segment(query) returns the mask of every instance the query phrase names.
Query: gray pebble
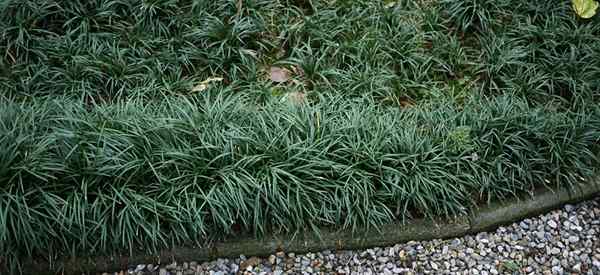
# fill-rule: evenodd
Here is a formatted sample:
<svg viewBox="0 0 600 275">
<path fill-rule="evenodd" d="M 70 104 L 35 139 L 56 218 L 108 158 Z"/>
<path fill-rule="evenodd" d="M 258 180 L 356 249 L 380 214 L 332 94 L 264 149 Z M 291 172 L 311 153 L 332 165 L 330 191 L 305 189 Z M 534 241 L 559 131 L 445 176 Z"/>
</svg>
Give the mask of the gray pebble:
<svg viewBox="0 0 600 275">
<path fill-rule="evenodd" d="M 569 242 L 571 243 L 575 243 L 579 242 L 580 238 L 579 240 L 579 237 L 574 235 L 575 236 L 570 236 L 568 239 Z"/>
<path fill-rule="evenodd" d="M 389 259 L 388 257 L 378 257 L 377 260 L 378 262 L 382 263 L 386 263 L 390 260 Z"/>
</svg>

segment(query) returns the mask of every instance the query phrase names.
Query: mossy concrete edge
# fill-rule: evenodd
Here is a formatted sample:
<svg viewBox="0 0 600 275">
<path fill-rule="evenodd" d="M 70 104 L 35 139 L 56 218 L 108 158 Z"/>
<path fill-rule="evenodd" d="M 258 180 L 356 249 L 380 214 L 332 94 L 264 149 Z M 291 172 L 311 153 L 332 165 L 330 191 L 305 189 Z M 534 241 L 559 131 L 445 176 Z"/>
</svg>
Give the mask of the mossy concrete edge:
<svg viewBox="0 0 600 275">
<path fill-rule="evenodd" d="M 470 224 L 470 233 L 474 233 L 491 230 L 501 225 L 507 224 L 528 217 L 546 212 L 566 203 L 581 201 L 592 196 L 600 193 L 600 185 L 596 179 L 587 184 L 574 187 L 575 188 L 562 188 L 554 190 L 545 189 L 537 190 L 532 196 L 525 198 L 515 198 L 504 202 L 500 202 L 484 206 L 474 211 L 469 218 Z"/>
<path fill-rule="evenodd" d="M 175 261 L 203 261 L 221 257 L 236 257 L 241 254 L 248 255 L 266 256 L 280 251 L 300 253 L 333 249 L 355 249 L 390 245 L 415 240 L 446 239 L 489 230 L 501 225 L 511 223 L 516 220 L 536 215 L 556 208 L 566 203 L 581 201 L 600 193 L 600 184 L 596 181 L 573 189 L 563 188 L 556 190 L 540 189 L 527 198 L 517 198 L 495 203 L 475 209 L 470 215 L 450 220 L 414 220 L 409 223 L 394 223 L 382 226 L 377 230 L 370 230 L 359 232 L 353 232 L 349 230 L 337 231 L 322 229 L 319 237 L 310 232 L 298 235 L 271 235 L 260 239 L 249 237 L 232 238 L 222 242 L 217 242 L 205 247 L 179 247 L 162 251 L 154 256 L 140 252 L 134 252 L 132 256 L 117 256 L 77 257 L 55 262 L 51 270 L 48 262 L 31 260 L 23 265 L 24 274 L 75 274 L 111 271 L 125 269 L 129 266 L 141 263 L 163 264 Z"/>
</svg>

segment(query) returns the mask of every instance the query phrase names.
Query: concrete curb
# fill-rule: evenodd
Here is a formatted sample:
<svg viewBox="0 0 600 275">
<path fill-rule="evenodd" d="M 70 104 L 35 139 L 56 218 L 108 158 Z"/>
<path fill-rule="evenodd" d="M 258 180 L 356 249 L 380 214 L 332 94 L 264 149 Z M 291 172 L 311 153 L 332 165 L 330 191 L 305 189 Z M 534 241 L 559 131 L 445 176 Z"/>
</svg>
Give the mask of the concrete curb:
<svg viewBox="0 0 600 275">
<path fill-rule="evenodd" d="M 521 219 L 546 212 L 567 203 L 581 201 L 594 195 L 600 193 L 600 184 L 596 183 L 592 183 L 583 186 L 579 186 L 573 189 L 562 188 L 554 191 L 546 189 L 536 191 L 533 196 L 523 199 L 518 198 L 485 206 L 475 210 L 469 218 L 470 224 L 470 229 L 469 233 L 473 233 L 491 230 L 503 224 L 508 224 Z"/>
<path fill-rule="evenodd" d="M 250 255 L 265 256 L 280 251 L 301 253 L 331 249 L 354 249 L 390 245 L 415 240 L 445 239 L 493 229 L 501 225 L 511 223 L 517 220 L 536 215 L 558 207 L 566 203 L 582 201 L 600 193 L 600 185 L 596 180 L 572 189 L 563 188 L 556 190 L 541 189 L 534 192 L 532 196 L 512 199 L 499 203 L 495 203 L 475 209 L 471 215 L 462 217 L 452 220 L 414 220 L 407 224 L 396 223 L 385 225 L 376 231 L 372 230 L 359 232 L 343 231 L 334 231 L 330 229 L 322 229 L 320 238 L 308 232 L 299 236 L 281 235 L 272 235 L 259 239 L 248 237 L 233 238 L 204 247 L 181 247 L 162 251 L 157 255 L 149 255 L 139 252 L 131 256 L 99 257 L 85 257 L 65 259 L 54 263 L 54 270 L 61 274 L 80 274 L 85 271 L 90 273 L 124 269 L 131 265 L 142 263 L 169 263 L 173 261 L 199 261 L 208 260 L 220 257 L 236 257 L 241 254 Z M 31 260 L 23 265 L 25 274 L 49 274 L 50 265 L 46 262 Z"/>
</svg>

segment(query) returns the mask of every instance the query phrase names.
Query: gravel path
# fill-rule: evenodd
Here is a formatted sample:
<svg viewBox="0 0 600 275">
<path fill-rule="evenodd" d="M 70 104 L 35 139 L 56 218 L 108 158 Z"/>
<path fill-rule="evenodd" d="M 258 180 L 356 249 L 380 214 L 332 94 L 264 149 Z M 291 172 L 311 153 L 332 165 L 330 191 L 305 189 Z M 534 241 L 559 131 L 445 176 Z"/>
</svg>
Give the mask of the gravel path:
<svg viewBox="0 0 600 275">
<path fill-rule="evenodd" d="M 198 263 L 175 263 L 165 266 L 141 265 L 132 268 L 126 273 L 133 274 L 185 275 L 200 274 L 212 274 L 216 275 L 233 274 L 373 274 L 476 274 L 484 275 L 495 274 L 600 274 L 600 197 L 577 205 L 566 205 L 561 209 L 530 219 L 526 219 L 508 226 L 498 228 L 495 232 L 483 233 L 453 239 L 403 243 L 391 247 L 367 249 L 360 251 L 323 251 L 315 253 L 299 254 L 281 252 L 266 258 L 249 257 L 241 256 L 235 259 L 218 259 L 212 262 Z"/>
</svg>

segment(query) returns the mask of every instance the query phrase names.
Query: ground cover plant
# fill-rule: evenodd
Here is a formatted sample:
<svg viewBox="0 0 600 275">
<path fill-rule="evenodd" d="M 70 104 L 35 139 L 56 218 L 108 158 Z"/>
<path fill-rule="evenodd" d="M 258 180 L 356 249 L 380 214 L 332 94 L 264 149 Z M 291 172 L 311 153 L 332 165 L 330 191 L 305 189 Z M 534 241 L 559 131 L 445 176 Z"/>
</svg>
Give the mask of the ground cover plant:
<svg viewBox="0 0 600 275">
<path fill-rule="evenodd" d="M 9 0 L 0 2 L 0 232 L 0 260 L 5 267 L 18 269 L 19 259 L 36 256 L 51 259 L 61 256 L 154 250 L 170 246 L 192 244 L 241 232 L 259 235 L 275 231 L 289 232 L 324 227 L 355 229 L 419 217 L 449 217 L 466 213 L 476 205 L 528 192 L 538 187 L 575 186 L 594 174 L 597 166 L 600 114 L 597 104 L 600 79 L 600 18 L 578 18 L 569 1 L 468 0 L 376 1 L 146 0 Z"/>
</svg>

